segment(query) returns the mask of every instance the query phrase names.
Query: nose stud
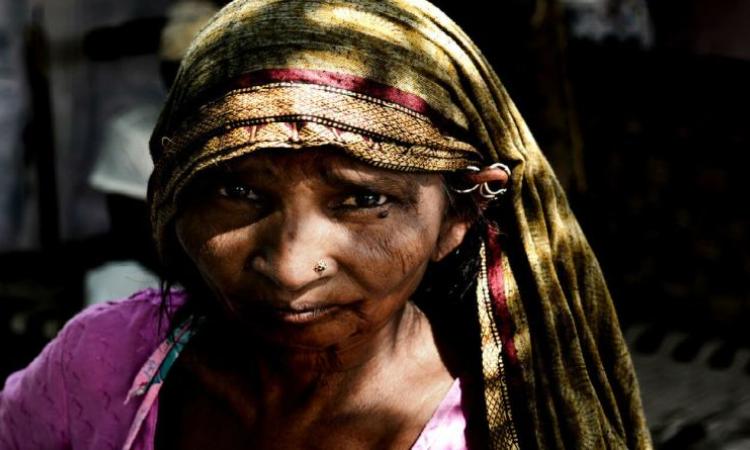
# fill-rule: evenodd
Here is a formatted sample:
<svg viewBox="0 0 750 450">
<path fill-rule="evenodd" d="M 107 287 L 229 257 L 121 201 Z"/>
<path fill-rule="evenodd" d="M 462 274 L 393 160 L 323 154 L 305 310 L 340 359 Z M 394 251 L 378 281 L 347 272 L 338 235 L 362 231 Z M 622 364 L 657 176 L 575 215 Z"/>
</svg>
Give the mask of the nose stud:
<svg viewBox="0 0 750 450">
<path fill-rule="evenodd" d="M 328 267 L 327 263 L 323 260 L 321 259 L 314 265 L 313 270 L 318 274 L 322 274 Z"/>
</svg>

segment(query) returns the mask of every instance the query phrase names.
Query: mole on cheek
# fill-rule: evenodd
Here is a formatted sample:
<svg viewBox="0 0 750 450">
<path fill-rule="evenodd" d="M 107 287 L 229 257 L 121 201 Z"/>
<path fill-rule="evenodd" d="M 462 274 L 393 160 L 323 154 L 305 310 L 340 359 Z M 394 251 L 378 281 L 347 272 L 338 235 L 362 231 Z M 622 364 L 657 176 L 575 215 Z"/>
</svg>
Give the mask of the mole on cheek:
<svg viewBox="0 0 750 450">
<path fill-rule="evenodd" d="M 378 214 L 378 218 L 383 219 L 388 217 L 389 215 L 389 211 L 383 211 L 379 213 Z"/>
</svg>

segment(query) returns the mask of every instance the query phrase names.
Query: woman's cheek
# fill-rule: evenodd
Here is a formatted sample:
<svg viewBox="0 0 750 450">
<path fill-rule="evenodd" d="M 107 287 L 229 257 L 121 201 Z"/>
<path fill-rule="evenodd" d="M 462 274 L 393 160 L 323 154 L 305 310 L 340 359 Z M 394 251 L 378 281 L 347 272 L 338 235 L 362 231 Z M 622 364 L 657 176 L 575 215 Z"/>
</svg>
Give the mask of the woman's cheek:
<svg viewBox="0 0 750 450">
<path fill-rule="evenodd" d="M 421 271 L 426 265 L 437 237 L 437 232 L 429 227 L 426 227 L 413 217 L 398 218 L 394 216 L 388 227 L 373 227 L 350 234 L 348 245 L 350 258 L 348 266 L 352 267 L 355 275 L 361 282 L 374 292 L 384 290 L 390 290 L 399 286 Z"/>
<path fill-rule="evenodd" d="M 210 284 L 221 286 L 231 282 L 238 276 L 242 269 L 244 251 L 238 230 L 234 230 L 217 234 L 200 236 L 198 245 L 192 245 L 191 257 L 204 278 L 208 278 Z"/>
</svg>

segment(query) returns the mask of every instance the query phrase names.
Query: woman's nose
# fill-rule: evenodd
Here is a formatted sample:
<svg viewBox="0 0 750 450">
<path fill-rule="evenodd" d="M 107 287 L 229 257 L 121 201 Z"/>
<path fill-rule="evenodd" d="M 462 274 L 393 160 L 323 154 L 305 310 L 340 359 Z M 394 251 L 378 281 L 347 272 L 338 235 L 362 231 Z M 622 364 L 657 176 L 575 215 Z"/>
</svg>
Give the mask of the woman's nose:
<svg viewBox="0 0 750 450">
<path fill-rule="evenodd" d="M 290 215 L 280 215 L 279 220 L 268 223 L 264 233 L 263 244 L 257 253 L 252 257 L 251 264 L 252 269 L 265 276 L 278 286 L 288 291 L 300 291 L 324 278 L 332 276 L 338 269 L 336 261 L 331 255 L 332 233 L 330 220 L 313 213 L 305 213 Z"/>
</svg>

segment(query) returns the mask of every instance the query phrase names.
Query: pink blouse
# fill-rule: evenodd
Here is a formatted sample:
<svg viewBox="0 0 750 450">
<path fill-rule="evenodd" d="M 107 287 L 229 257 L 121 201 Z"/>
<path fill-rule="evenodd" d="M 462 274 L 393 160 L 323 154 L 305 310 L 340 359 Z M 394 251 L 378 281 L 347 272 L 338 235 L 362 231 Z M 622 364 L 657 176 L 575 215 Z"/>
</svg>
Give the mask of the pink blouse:
<svg viewBox="0 0 750 450">
<path fill-rule="evenodd" d="M 158 393 L 161 383 L 152 381 L 175 346 L 175 341 L 166 339 L 168 322 L 160 319 L 160 292 L 146 289 L 124 300 L 92 306 L 74 317 L 59 334 L 28 367 L 11 375 L 0 393 L 0 450 L 154 450 L 158 409 Z M 461 406 L 461 381 L 457 378 L 411 449 L 466 450 L 467 446 L 465 435 L 466 419 Z M 172 297 L 173 306 L 178 307 L 185 301 L 183 293 L 173 292 Z"/>
</svg>

